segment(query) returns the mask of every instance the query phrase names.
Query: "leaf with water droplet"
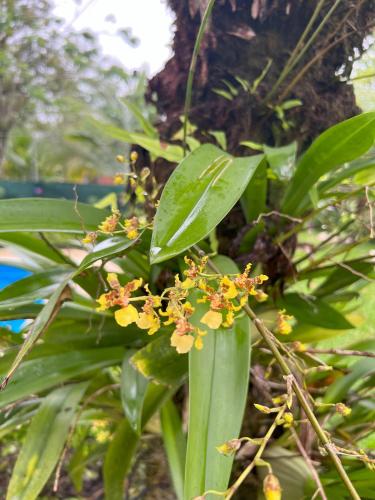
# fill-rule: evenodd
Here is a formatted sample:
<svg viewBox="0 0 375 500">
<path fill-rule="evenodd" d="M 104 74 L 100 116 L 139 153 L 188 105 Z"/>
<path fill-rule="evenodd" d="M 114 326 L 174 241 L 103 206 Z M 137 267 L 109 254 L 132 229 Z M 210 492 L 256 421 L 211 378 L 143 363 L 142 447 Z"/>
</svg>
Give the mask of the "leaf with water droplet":
<svg viewBox="0 0 375 500">
<path fill-rule="evenodd" d="M 164 261 L 183 252 L 207 236 L 228 213 L 241 196 L 264 155 L 240 158 L 235 158 L 215 146 L 207 144 L 196 149 L 181 162 L 172 174 L 164 188 L 155 219 L 150 252 L 150 260 L 152 264 Z"/>
</svg>

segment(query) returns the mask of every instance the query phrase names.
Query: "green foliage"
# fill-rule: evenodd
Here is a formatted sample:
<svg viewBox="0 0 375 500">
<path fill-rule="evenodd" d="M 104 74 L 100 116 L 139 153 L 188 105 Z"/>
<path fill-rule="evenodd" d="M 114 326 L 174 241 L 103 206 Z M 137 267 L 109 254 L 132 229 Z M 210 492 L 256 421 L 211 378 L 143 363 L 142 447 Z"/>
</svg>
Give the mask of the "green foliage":
<svg viewBox="0 0 375 500">
<path fill-rule="evenodd" d="M 36 499 L 49 478 L 50 475 L 55 467 L 65 443 L 77 407 L 87 387 L 87 383 L 69 385 L 53 391 L 45 398 L 29 427 L 23 446 L 17 460 L 7 492 L 7 499 L 22 498 L 26 500 L 32 500 Z"/>
<path fill-rule="evenodd" d="M 24 199 L 0 201 L 0 242 L 18 255 L 34 274 L 0 291 L 0 319 L 29 319 L 20 335 L 2 331 L 0 370 L 4 380 L 0 406 L 10 412 L 8 422 L 0 416 L 0 436 L 19 446 L 20 434 L 27 432 L 9 487 L 8 497 L 36 498 L 52 476 L 64 447 L 75 452 L 63 455 L 62 471 L 69 470 L 75 489 L 80 490 L 85 472 L 95 465 L 103 466 L 105 497 L 110 500 L 123 498 L 125 482 L 146 432 L 161 432 L 177 497 L 188 500 L 209 490 L 227 491 L 235 454 L 219 454 L 231 442 L 235 453 L 243 438 L 258 448 L 273 440 L 254 466 L 258 473 L 252 476 L 256 496 L 261 493 L 260 476 L 270 466 L 290 498 L 300 498 L 310 487 L 311 475 L 299 456 L 294 435 L 306 417 L 293 394 L 289 379 L 282 378 L 270 351 L 250 322 L 272 328 L 272 340 L 317 402 L 316 415 L 321 425 L 349 452 L 347 462 L 354 483 L 366 498 L 371 498 L 368 476 L 354 466 L 354 459 L 365 459 L 352 443 L 371 443 L 373 358 L 364 356 L 373 343 L 354 344 L 350 339 L 358 326 L 358 298 L 373 275 L 369 229 L 371 223 L 372 185 L 355 185 L 352 177 L 372 166 L 374 114 L 359 115 L 324 132 L 303 155 L 296 159 L 297 144 L 277 148 L 261 145 L 263 154 L 239 159 L 214 146 L 190 141 L 193 151 L 183 158 L 180 144 L 161 145 L 153 127 L 131 106 L 145 133 L 128 133 L 119 126 L 95 122 L 96 130 L 121 140 L 138 143 L 155 156 L 180 161 L 165 186 L 153 221 L 138 203 L 128 205 L 127 216 L 63 200 Z M 242 236 L 237 256 L 241 264 L 262 245 L 256 269 L 243 271 L 229 257 L 217 254 L 223 220 L 237 203 L 248 225 L 234 228 Z M 343 494 L 329 461 L 322 456 L 323 483 L 330 495 Z M 330 338 L 334 347 L 358 350 L 343 356 L 325 350 L 322 340 Z M 265 431 L 281 408 L 276 432 L 265 439 Z M 96 244 L 84 247 L 79 238 L 95 231 Z M 270 278 L 260 277 L 273 251 Z M 108 216 L 115 219 L 115 227 L 106 230 L 101 224 Z M 252 436 L 240 436 L 244 417 L 246 426 Z M 268 298 L 256 287 L 264 281 Z M 205 268 L 202 252 L 212 257 Z M 238 295 L 241 286 L 247 287 L 247 296 Z M 184 414 L 188 386 L 188 417 Z M 316 206 L 306 197 L 313 192 Z M 181 337 L 191 343 L 180 347 Z M 80 250 L 74 261 L 71 250 Z M 135 228 L 135 234 L 128 233 L 131 223 Z M 346 334 L 347 345 L 339 344 Z M 255 414 L 254 402 L 262 412 Z M 327 234 L 320 235 L 323 223 Z M 202 321 L 208 312 L 212 319 Z"/>
</svg>

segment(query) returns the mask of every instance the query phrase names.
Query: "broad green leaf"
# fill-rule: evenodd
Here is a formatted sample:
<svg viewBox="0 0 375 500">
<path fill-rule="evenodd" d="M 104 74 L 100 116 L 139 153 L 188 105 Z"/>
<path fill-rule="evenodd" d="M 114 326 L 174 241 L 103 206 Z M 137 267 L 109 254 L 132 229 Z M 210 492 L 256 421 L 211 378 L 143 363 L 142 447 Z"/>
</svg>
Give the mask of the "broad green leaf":
<svg viewBox="0 0 375 500">
<path fill-rule="evenodd" d="M 113 258 L 121 254 L 130 247 L 134 245 L 138 241 L 138 237 L 136 240 L 130 240 L 123 237 L 118 236 L 116 237 L 109 238 L 97 244 L 89 254 L 84 258 L 80 264 L 77 272 L 81 272 L 89 267 L 94 263 L 99 260 L 107 258 Z"/>
<path fill-rule="evenodd" d="M 149 382 L 130 362 L 130 358 L 136 351 L 132 350 L 128 350 L 125 355 L 122 363 L 121 382 L 121 399 L 125 414 L 132 429 L 135 433 L 139 435 L 141 431 L 141 427 L 142 411 L 147 387 Z"/>
<path fill-rule="evenodd" d="M 247 222 L 250 223 L 255 221 L 260 214 L 266 211 L 267 183 L 267 162 L 264 160 L 260 162 L 248 184 L 241 198 L 241 205 Z"/>
<path fill-rule="evenodd" d="M 123 500 L 124 494 L 124 481 L 129 470 L 139 441 L 139 437 L 132 429 L 126 418 L 121 421 L 109 446 L 104 462 L 103 471 L 105 496 L 106 500 Z M 172 396 L 177 387 L 171 389 L 153 384 L 149 384 L 144 402 L 142 418 L 142 428 L 146 425 L 149 420 L 164 402 Z"/>
<path fill-rule="evenodd" d="M 139 345 L 151 341 L 145 332 L 136 327 L 136 325 L 130 325 L 125 328 L 121 327 L 110 317 L 97 316 L 87 317 L 83 321 L 78 319 L 61 319 L 60 314 L 51 327 L 50 326 L 43 337 L 43 348 L 49 348 L 56 353 L 63 351 L 82 350 L 98 347 L 107 347 L 122 346 L 127 347 Z M 32 350 L 29 356 L 34 355 Z"/>
<path fill-rule="evenodd" d="M 98 226 L 105 218 L 109 213 L 104 210 L 100 210 L 90 205 L 78 203 L 76 207 L 74 201 L 42 198 L 20 198 L 14 199 L 0 200 L 0 232 L 17 232 L 22 231 L 31 232 L 52 232 L 81 233 L 85 230 L 90 231 L 96 230 Z"/>
<path fill-rule="evenodd" d="M 22 448 L 17 460 L 10 482 L 7 493 L 7 500 L 32 500 L 37 499 L 44 486 L 47 482 L 60 457 L 77 407 L 87 387 L 87 383 L 81 383 L 60 388 L 49 394 L 43 401 L 29 428 Z"/>
<path fill-rule="evenodd" d="M 142 147 L 157 157 L 163 158 L 171 162 L 178 162 L 182 160 L 183 156 L 183 149 L 179 146 L 164 143 L 157 138 L 150 137 L 147 135 L 139 133 L 132 133 L 110 124 L 100 122 L 95 120 L 91 120 L 91 123 L 100 131 L 104 134 L 114 139 L 125 142 L 129 144 L 136 144 Z"/>
<path fill-rule="evenodd" d="M 109 348 L 99 348 L 73 352 L 68 355 L 65 353 L 24 361 L 16 372 L 6 388 L 0 394 L 0 407 L 4 407 L 8 404 L 21 399 L 31 394 L 35 394 L 55 386 L 67 380 L 80 376 L 85 375 L 105 367 L 114 365 L 120 362 L 123 356 L 123 348 L 119 347 L 111 347 Z"/>
<path fill-rule="evenodd" d="M 208 235 L 226 215 L 239 199 L 257 168 L 263 156 L 257 156 L 241 158 L 235 158 L 212 145 L 207 144 L 200 147 L 187 156 L 174 171 L 164 188 L 155 218 L 150 254 L 151 263 L 161 262 L 181 253 Z"/>
<path fill-rule="evenodd" d="M 348 396 L 350 392 L 355 391 L 365 382 L 366 377 L 375 374 L 375 358 L 364 358 L 356 362 L 351 368 L 350 373 L 337 379 L 333 384 L 328 387 L 323 400 L 324 403 L 335 403 L 340 401 Z"/>
<path fill-rule="evenodd" d="M 224 491 L 228 485 L 233 461 L 233 457 L 227 457 L 220 454 L 215 448 L 228 440 L 239 437 L 247 397 L 250 363 L 250 321 L 246 315 L 237 320 L 232 328 L 227 329 L 209 330 L 204 338 L 204 348 L 200 351 L 193 349 L 189 354 L 189 424 L 186 462 L 184 499 L 189 500 L 209 489 Z M 238 272 L 235 264 L 229 259 L 221 257 L 215 260 L 219 268 L 227 273 Z M 198 303 L 192 321 L 201 326 L 200 319 L 208 308 Z M 213 495 L 208 495 L 208 499 L 213 499 Z"/>
<path fill-rule="evenodd" d="M 293 315 L 298 321 L 328 329 L 350 329 L 354 327 L 342 314 L 322 300 L 314 297 L 307 297 L 305 298 L 296 293 L 289 293 L 277 300 L 277 304 L 280 309 L 286 309 L 287 313 Z"/>
<path fill-rule="evenodd" d="M 144 347 L 138 350 L 131 360 L 136 369 L 145 377 L 158 383 L 169 385 L 173 385 L 182 382 L 186 376 L 188 369 L 188 363 L 187 356 L 181 355 L 177 353 L 175 348 L 171 347 L 170 342 L 170 333 L 165 333 L 150 342 Z"/>
<path fill-rule="evenodd" d="M 41 304 L 29 303 L 28 305 L 16 306 L 9 308 L 9 310 L 2 310 L 0 304 L 0 320 L 25 319 L 35 318 L 40 313 L 44 306 Z M 101 313 L 96 311 L 91 308 L 85 307 L 75 303 L 64 303 L 59 314 L 59 318 L 70 319 L 79 319 L 77 320 L 87 319 L 91 315 L 100 317 L 108 315 L 102 312 Z"/>
<path fill-rule="evenodd" d="M 296 214 L 300 213 L 300 206 L 310 189 L 320 177 L 338 167 L 344 163 L 356 159 L 370 149 L 373 144 L 375 136 L 375 112 L 369 112 L 354 117 L 330 128 L 324 132 L 317 138 L 306 152 L 298 163 L 295 173 L 286 191 L 282 206 L 282 212 Z"/>
<path fill-rule="evenodd" d="M 162 407 L 160 413 L 162 430 L 164 446 L 167 454 L 170 471 L 174 487 L 178 500 L 183 500 L 184 482 L 185 456 L 186 450 L 186 439 L 182 429 L 182 423 L 176 407 L 172 401 L 170 400 Z"/>
</svg>

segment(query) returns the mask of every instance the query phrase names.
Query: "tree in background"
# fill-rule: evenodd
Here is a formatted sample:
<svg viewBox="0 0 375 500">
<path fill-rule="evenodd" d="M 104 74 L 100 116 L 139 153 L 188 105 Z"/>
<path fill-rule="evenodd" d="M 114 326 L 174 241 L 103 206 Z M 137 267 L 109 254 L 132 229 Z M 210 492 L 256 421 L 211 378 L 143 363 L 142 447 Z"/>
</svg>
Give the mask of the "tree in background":
<svg viewBox="0 0 375 500">
<path fill-rule="evenodd" d="M 129 73 L 115 61 L 102 55 L 96 35 L 88 31 L 77 32 L 63 25 L 62 21 L 53 15 L 51 2 L 47 0 L 6 0 L 1 4 L 0 59 L 0 163 L 3 173 L 12 178 L 37 180 L 41 176 L 58 179 L 96 176 L 99 169 L 103 171 L 115 155 L 114 149 L 106 147 L 110 143 L 91 138 L 84 120 L 88 114 L 96 113 L 119 125 L 127 127 L 132 126 L 131 117 L 125 107 L 119 106 L 118 99 L 132 93 L 134 102 L 143 103 L 144 78 L 141 74 Z M 120 30 L 128 44 L 136 43 L 129 30 Z M 7 162 L 4 162 L 7 143 L 8 147 Z"/>
</svg>

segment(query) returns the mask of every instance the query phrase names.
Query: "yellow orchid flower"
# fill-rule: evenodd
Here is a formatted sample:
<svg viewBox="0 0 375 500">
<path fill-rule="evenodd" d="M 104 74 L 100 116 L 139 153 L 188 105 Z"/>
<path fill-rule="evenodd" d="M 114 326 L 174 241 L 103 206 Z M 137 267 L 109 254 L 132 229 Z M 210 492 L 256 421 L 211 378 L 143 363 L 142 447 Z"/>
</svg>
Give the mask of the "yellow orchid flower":
<svg viewBox="0 0 375 500">
<path fill-rule="evenodd" d="M 220 284 L 223 291 L 223 296 L 228 299 L 232 299 L 236 297 L 238 295 L 238 291 L 234 283 L 227 277 L 229 276 L 222 276 L 224 277 L 220 280 Z"/>
<path fill-rule="evenodd" d="M 125 327 L 132 323 L 137 321 L 139 317 L 139 315 L 137 309 L 132 305 L 130 304 L 120 309 L 115 312 L 115 319 L 117 323 L 121 326 Z"/>
<path fill-rule="evenodd" d="M 143 312 L 141 313 L 140 313 L 138 318 L 136 321 L 137 326 L 141 329 L 147 329 L 149 335 L 152 335 L 158 331 L 160 327 L 160 321 L 157 315 L 151 313 L 147 313 Z"/>
<path fill-rule="evenodd" d="M 174 332 L 171 337 L 171 346 L 176 348 L 176 350 L 179 354 L 183 354 L 189 352 L 193 346 L 194 342 L 194 336 L 193 336 L 189 334 L 183 335 L 179 335 L 178 333 Z"/>
<path fill-rule="evenodd" d="M 217 329 L 221 326 L 223 319 L 222 315 L 220 312 L 209 310 L 200 320 L 201 323 L 206 324 L 209 328 L 213 329 Z"/>
<path fill-rule="evenodd" d="M 99 312 L 107 310 L 109 306 L 107 300 L 107 294 L 106 293 L 102 294 L 101 294 L 98 299 L 95 300 L 99 303 L 99 306 L 95 310 Z"/>
</svg>

